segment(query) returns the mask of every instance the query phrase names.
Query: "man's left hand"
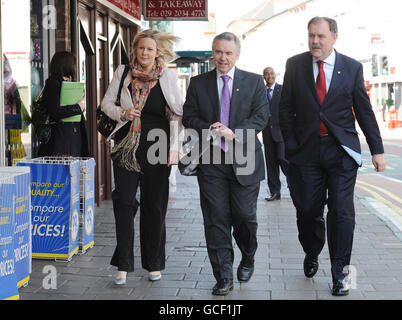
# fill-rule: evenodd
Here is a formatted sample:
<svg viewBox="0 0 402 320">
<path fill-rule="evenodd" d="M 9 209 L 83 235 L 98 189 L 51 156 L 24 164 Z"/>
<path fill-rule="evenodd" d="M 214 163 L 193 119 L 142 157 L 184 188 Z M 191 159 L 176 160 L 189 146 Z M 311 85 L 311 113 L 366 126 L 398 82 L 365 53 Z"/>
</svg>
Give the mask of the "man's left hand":
<svg viewBox="0 0 402 320">
<path fill-rule="evenodd" d="M 372 162 L 374 166 L 376 171 L 379 172 L 383 172 L 386 168 L 386 163 L 385 159 L 384 154 L 376 154 L 372 156 Z"/>
<path fill-rule="evenodd" d="M 212 124 L 211 128 L 220 134 L 221 138 L 222 137 L 226 140 L 231 141 L 236 138 L 236 136 L 231 129 L 230 129 L 224 125 L 219 122 L 215 122 L 217 123 Z"/>
</svg>

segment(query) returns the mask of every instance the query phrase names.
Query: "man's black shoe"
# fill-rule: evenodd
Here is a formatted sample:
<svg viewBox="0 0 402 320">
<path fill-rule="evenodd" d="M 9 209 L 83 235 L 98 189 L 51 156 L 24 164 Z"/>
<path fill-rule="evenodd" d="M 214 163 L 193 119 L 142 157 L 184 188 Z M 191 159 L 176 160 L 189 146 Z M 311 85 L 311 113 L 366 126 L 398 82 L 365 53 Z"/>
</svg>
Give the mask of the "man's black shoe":
<svg viewBox="0 0 402 320">
<path fill-rule="evenodd" d="M 311 278 L 315 275 L 318 270 L 319 265 L 318 260 L 318 258 L 312 258 L 307 255 L 306 254 L 304 261 L 304 273 L 307 278 Z"/>
<path fill-rule="evenodd" d="M 229 292 L 233 290 L 233 280 L 231 279 L 223 279 L 219 281 L 218 281 L 214 287 L 213 288 L 212 293 L 213 295 L 226 296 Z"/>
<path fill-rule="evenodd" d="M 238 267 L 237 272 L 237 277 L 239 282 L 248 282 L 251 277 L 254 271 L 254 267 L 253 265 L 247 266 L 241 262 Z"/>
<path fill-rule="evenodd" d="M 337 280 L 333 285 L 332 291 L 332 295 L 337 296 L 345 296 L 349 294 L 349 287 L 346 281 L 341 280 Z"/>
<path fill-rule="evenodd" d="M 269 197 L 265 198 L 266 201 L 272 201 L 279 200 L 281 199 L 281 195 L 279 194 L 273 193 L 275 194 L 273 194 Z"/>
</svg>

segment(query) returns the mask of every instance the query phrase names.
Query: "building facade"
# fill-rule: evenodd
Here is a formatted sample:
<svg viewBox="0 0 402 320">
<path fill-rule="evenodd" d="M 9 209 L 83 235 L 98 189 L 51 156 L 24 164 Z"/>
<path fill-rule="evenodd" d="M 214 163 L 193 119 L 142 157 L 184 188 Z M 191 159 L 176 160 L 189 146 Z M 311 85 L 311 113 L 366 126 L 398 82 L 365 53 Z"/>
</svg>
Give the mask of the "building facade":
<svg viewBox="0 0 402 320">
<path fill-rule="evenodd" d="M 367 90 L 369 94 L 374 110 L 379 113 L 383 112 L 383 120 L 385 121 L 389 114 L 398 110 L 401 105 L 402 71 L 402 59 L 400 55 L 402 44 L 400 40 L 400 31 L 397 25 L 402 7 L 402 2 L 393 0 L 340 0 L 336 1 L 320 0 L 312 0 L 304 1 L 300 0 L 298 4 L 276 12 L 262 23 L 242 34 L 242 55 L 239 62 L 244 68 L 262 74 L 263 67 L 272 66 L 277 71 L 279 83 L 283 80 L 286 61 L 289 57 L 308 50 L 307 23 L 313 16 L 327 16 L 335 19 L 338 24 L 338 38 L 335 49 L 358 60 L 363 64 Z M 402 111 L 399 115 L 399 120 L 402 120 Z"/>
<path fill-rule="evenodd" d="M 86 84 L 86 108 L 85 115 L 91 156 L 95 158 L 96 163 L 95 186 L 95 196 L 97 204 L 106 199 L 110 199 L 113 184 L 110 154 L 111 145 L 96 131 L 96 109 L 103 97 L 118 65 L 128 63 L 131 52 L 130 44 L 135 35 L 141 28 L 141 0 L 120 1 L 107 0 L 1 0 L 1 47 L 3 83 L 0 89 L 3 93 L 0 102 L 4 107 L 0 112 L 1 134 L 0 157 L 1 165 L 12 165 L 14 158 L 33 158 L 37 156 L 38 145 L 29 122 L 31 102 L 42 89 L 49 74 L 48 65 L 55 52 L 67 50 L 75 54 L 77 58 L 77 80 Z"/>
</svg>

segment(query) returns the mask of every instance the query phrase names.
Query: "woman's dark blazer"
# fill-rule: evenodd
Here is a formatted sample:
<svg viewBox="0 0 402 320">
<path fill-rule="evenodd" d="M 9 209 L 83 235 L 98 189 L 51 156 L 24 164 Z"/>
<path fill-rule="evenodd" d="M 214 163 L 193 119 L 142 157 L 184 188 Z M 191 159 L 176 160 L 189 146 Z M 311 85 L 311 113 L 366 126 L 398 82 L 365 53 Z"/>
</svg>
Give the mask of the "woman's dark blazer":
<svg viewBox="0 0 402 320">
<path fill-rule="evenodd" d="M 60 94 L 63 77 L 56 75 L 51 75 L 46 81 L 46 82 L 43 94 L 43 101 L 51 117 L 57 124 L 52 125 L 52 134 L 50 140 L 47 144 L 40 144 L 39 149 L 38 156 L 49 156 L 60 155 L 82 157 L 89 157 L 88 141 L 84 115 L 82 116 L 80 122 L 62 122 L 61 119 L 75 115 L 82 114 L 81 107 L 77 104 L 69 106 L 60 107 Z"/>
</svg>

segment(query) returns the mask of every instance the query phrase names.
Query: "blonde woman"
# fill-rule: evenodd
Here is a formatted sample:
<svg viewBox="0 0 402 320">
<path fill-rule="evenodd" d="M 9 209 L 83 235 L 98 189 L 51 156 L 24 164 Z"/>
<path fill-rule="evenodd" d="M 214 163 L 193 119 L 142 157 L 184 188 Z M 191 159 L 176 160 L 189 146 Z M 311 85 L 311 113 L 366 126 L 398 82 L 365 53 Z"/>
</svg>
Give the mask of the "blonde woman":
<svg viewBox="0 0 402 320">
<path fill-rule="evenodd" d="M 116 128 L 108 138 L 115 141 L 112 153 L 115 187 L 112 194 L 114 212 L 116 223 L 116 235 L 117 245 L 110 265 L 117 266 L 118 271 L 114 281 L 116 285 L 126 284 L 126 273 L 134 271 L 134 253 L 133 249 L 134 235 L 134 216 L 137 208 L 135 197 L 138 186 L 140 186 L 140 234 L 142 267 L 149 272 L 149 281 L 161 280 L 161 271 L 165 266 L 165 243 L 166 239 L 165 222 L 169 191 L 169 176 L 172 164 L 178 164 L 180 140 L 183 130 L 181 122 L 183 101 L 177 83 L 177 73 L 166 68 L 167 61 L 175 56 L 171 46 L 180 39 L 170 34 L 154 30 L 146 30 L 136 35 L 132 44 L 132 55 L 127 76 L 124 81 L 121 93 L 120 106 L 115 105 L 119 85 L 125 66 L 118 66 L 100 107 L 108 116 L 118 122 Z M 150 147 L 156 142 L 147 140 L 148 135 L 154 128 L 166 135 L 165 143 L 157 155 L 161 158 L 166 154 L 165 160 L 154 164 Z"/>
</svg>

